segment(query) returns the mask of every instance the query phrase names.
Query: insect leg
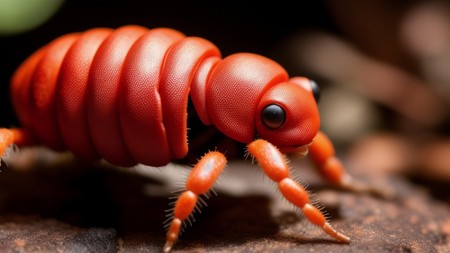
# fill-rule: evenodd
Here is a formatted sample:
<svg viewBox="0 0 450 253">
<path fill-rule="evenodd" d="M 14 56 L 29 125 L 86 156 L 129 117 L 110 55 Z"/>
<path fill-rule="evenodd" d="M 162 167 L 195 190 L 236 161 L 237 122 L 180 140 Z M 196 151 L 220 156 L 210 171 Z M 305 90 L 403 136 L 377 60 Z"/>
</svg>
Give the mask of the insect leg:
<svg viewBox="0 0 450 253">
<path fill-rule="evenodd" d="M 8 148 L 9 147 L 14 144 L 20 146 L 32 145 L 35 144 L 35 141 L 31 134 L 27 131 L 23 129 L 15 128 L 17 129 L 0 128 L 0 158 L 3 156 Z"/>
<path fill-rule="evenodd" d="M 166 242 L 163 249 L 164 252 L 170 252 L 180 233 L 180 231 L 183 221 L 188 220 L 189 216 L 193 213 L 200 195 L 208 192 L 226 165 L 226 158 L 222 153 L 214 151 L 206 154 L 195 166 L 192 170 L 186 182 L 186 190 L 180 194 L 175 204 L 173 212 L 173 218 L 168 229 Z"/>
<path fill-rule="evenodd" d="M 333 183 L 338 185 L 343 184 L 348 181 L 350 177 L 348 173 L 346 173 L 342 164 L 339 159 L 335 155 L 335 150 L 333 144 L 323 132 L 319 131 L 312 143 L 309 147 L 309 155 L 314 163 L 325 179 Z"/>
<path fill-rule="evenodd" d="M 309 148 L 309 154 L 312 160 L 324 178 L 342 188 L 358 192 L 366 192 L 381 196 L 386 198 L 390 198 L 394 197 L 394 193 L 390 190 L 365 184 L 353 178 L 346 172 L 342 163 L 335 155 L 335 150 L 332 143 L 329 139 L 323 132 L 319 131 Z"/>
<path fill-rule="evenodd" d="M 325 232 L 337 240 L 346 243 L 350 243 L 350 238 L 343 234 L 338 232 L 327 222 L 325 217 L 320 210 L 311 204 L 309 196 L 305 189 L 298 183 L 291 178 L 289 174 L 289 168 L 285 158 L 281 152 L 277 148 L 267 141 L 259 139 L 254 141 L 248 145 L 248 150 L 262 168 L 267 176 L 274 181 L 278 183 L 278 187 L 283 196 L 290 202 L 299 208 L 304 214 L 310 222 L 321 227 Z"/>
</svg>

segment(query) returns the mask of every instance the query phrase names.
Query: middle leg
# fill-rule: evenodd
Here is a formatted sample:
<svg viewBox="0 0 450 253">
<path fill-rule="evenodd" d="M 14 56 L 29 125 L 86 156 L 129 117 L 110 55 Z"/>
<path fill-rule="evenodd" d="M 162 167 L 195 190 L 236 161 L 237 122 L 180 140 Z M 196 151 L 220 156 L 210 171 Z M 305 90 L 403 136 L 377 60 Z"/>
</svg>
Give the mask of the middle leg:
<svg viewBox="0 0 450 253">
<path fill-rule="evenodd" d="M 200 195 L 207 193 L 223 170 L 227 162 L 225 157 L 222 153 L 215 151 L 206 154 L 195 166 L 190 173 L 186 183 L 186 190 L 181 193 L 175 203 L 175 206 L 173 210 L 173 218 L 170 223 L 166 238 L 166 243 L 163 249 L 165 253 L 170 252 L 173 246 L 177 240 L 183 223 L 192 215 L 196 207 Z"/>
</svg>

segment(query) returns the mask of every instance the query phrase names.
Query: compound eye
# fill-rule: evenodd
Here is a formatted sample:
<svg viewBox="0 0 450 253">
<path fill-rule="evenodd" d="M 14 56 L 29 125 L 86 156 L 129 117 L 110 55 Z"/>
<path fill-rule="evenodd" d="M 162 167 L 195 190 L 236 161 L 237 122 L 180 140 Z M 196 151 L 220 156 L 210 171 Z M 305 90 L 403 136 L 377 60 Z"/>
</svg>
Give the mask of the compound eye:
<svg viewBox="0 0 450 253">
<path fill-rule="evenodd" d="M 320 89 L 318 85 L 315 81 L 311 80 L 310 79 L 311 91 L 313 94 L 314 98 L 317 104 L 318 102 L 319 104 L 320 96 Z"/>
<path fill-rule="evenodd" d="M 284 123 L 286 119 L 286 114 L 283 108 L 280 106 L 276 104 L 270 104 L 264 108 L 262 112 L 261 119 L 264 125 L 269 128 L 272 129 L 276 129 L 281 127 Z"/>
</svg>

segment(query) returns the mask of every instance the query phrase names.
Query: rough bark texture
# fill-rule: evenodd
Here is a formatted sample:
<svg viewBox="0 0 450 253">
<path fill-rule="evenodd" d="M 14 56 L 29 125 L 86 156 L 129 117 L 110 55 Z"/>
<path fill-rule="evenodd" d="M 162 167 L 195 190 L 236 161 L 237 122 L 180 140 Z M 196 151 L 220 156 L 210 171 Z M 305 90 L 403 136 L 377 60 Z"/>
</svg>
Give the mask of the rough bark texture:
<svg viewBox="0 0 450 253">
<path fill-rule="evenodd" d="M 450 252 L 450 208 L 444 201 L 434 198 L 424 189 L 400 177 L 386 177 L 367 175 L 358 170 L 358 176 L 368 182 L 394 188 L 398 197 L 392 200 L 336 189 L 323 182 L 307 164 L 302 162 L 292 162 L 296 175 L 309 184 L 309 188 L 321 202 L 331 216 L 331 224 L 352 238 L 350 245 L 338 243 L 310 224 L 280 197 L 273 184 L 268 182 L 250 161 L 230 163 L 221 183 L 216 188 L 218 195 L 207 200 L 208 207 L 202 209 L 202 213 L 195 215 L 196 221 L 181 237 L 172 252 Z M 160 252 L 165 240 L 165 232 L 162 227 L 169 201 L 170 191 L 176 189 L 173 183 L 182 183 L 186 170 L 178 166 L 155 169 L 142 167 L 120 170 L 104 166 L 86 164 L 54 157 L 43 151 L 24 151 L 11 157 L 9 167 L 1 167 L 0 180 L 0 252 Z M 29 163 L 36 167 L 29 168 Z"/>
</svg>

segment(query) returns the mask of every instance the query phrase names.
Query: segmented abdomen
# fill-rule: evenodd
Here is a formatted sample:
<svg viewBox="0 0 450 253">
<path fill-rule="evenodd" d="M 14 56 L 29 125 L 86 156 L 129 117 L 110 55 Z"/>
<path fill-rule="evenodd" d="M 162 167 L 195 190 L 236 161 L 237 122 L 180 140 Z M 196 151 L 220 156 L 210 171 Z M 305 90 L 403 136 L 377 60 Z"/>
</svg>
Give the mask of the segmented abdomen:
<svg viewBox="0 0 450 253">
<path fill-rule="evenodd" d="M 32 132 L 41 143 L 57 150 L 68 149 L 78 156 L 87 159 L 103 158 L 116 165 L 129 166 L 138 163 L 155 166 L 164 165 L 171 160 L 184 157 L 188 151 L 187 142 L 187 106 L 189 91 L 194 100 L 204 93 L 205 80 L 212 66 L 220 60 L 220 52 L 212 43 L 200 38 L 186 37 L 177 31 L 162 28 L 150 30 L 139 26 L 126 26 L 115 30 L 107 29 L 94 29 L 81 33 L 62 36 L 39 50 L 24 62 L 17 71 L 12 80 L 12 96 L 15 109 L 23 126 Z"/>
</svg>

